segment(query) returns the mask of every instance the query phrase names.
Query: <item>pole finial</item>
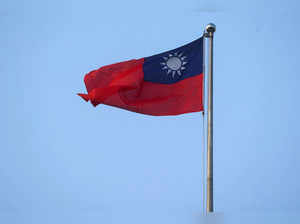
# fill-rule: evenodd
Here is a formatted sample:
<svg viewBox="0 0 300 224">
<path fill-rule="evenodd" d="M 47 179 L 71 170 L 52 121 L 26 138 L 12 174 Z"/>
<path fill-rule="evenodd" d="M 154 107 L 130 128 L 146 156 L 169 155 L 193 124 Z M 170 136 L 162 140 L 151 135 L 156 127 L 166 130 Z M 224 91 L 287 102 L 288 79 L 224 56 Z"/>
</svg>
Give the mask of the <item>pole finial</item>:
<svg viewBox="0 0 300 224">
<path fill-rule="evenodd" d="M 209 23 L 206 27 L 205 29 L 207 33 L 212 34 L 216 31 L 216 25 L 212 23 Z"/>
</svg>

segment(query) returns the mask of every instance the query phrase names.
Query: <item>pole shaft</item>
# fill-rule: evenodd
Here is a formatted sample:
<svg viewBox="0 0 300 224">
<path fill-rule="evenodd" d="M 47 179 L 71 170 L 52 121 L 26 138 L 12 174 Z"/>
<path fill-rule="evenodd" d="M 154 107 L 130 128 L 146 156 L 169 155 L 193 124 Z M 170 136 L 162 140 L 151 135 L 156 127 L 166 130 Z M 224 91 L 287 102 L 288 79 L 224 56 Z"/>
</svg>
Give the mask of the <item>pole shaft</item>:
<svg viewBox="0 0 300 224">
<path fill-rule="evenodd" d="M 215 30 L 215 26 L 213 26 L 213 28 L 208 26 L 206 30 L 207 30 L 207 33 L 206 37 L 207 37 L 209 41 L 208 54 L 208 75 L 207 79 L 208 83 L 208 87 L 207 118 L 207 172 L 207 195 L 206 208 L 207 212 L 213 212 L 214 210 L 213 199 L 213 35 Z"/>
</svg>

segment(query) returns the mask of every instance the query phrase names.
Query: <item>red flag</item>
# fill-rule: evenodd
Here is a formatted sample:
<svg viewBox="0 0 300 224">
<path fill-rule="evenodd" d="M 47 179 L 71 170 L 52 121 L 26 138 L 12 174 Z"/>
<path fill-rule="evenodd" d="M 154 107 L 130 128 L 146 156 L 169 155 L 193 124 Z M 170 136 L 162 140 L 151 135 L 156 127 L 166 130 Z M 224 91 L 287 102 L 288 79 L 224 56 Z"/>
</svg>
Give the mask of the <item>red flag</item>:
<svg viewBox="0 0 300 224">
<path fill-rule="evenodd" d="M 91 100 L 92 105 L 105 104 L 144 114 L 161 116 L 164 115 L 175 115 L 192 112 L 203 111 L 202 95 L 203 83 L 203 39 L 202 37 L 186 45 L 173 50 L 149 57 L 122 62 L 102 67 L 87 74 L 84 79 L 88 94 L 77 94 L 87 101 Z"/>
</svg>

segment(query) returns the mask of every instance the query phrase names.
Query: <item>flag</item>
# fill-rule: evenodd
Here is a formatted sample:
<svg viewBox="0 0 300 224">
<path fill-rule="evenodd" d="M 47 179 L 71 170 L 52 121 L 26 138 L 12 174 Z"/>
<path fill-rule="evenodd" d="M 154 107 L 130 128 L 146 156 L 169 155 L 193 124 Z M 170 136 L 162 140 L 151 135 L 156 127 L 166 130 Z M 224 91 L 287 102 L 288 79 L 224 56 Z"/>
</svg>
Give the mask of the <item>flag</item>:
<svg viewBox="0 0 300 224">
<path fill-rule="evenodd" d="M 203 37 L 181 47 L 162 53 L 153 56 L 121 62 L 101 67 L 99 69 L 92 71 L 85 75 L 84 80 L 88 94 L 77 94 L 85 100 L 89 101 L 95 106 L 102 104 L 108 105 L 139 113 L 158 116 L 169 115 L 176 115 L 185 113 L 203 111 L 203 102 L 202 98 L 203 92 Z"/>
</svg>

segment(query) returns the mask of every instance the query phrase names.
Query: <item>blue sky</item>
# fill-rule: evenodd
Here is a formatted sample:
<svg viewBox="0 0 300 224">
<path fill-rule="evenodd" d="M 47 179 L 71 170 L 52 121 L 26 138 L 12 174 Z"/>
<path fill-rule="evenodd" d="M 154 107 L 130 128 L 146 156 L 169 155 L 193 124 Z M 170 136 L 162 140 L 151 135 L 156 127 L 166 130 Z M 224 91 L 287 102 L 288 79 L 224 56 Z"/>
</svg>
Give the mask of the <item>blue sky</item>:
<svg viewBox="0 0 300 224">
<path fill-rule="evenodd" d="M 75 93 L 85 91 L 83 80 L 84 74 L 101 66 L 120 61 L 148 56 L 178 47 L 199 37 L 207 23 L 214 22 L 217 26 L 215 37 L 214 111 L 215 165 L 215 209 L 219 214 L 223 214 L 225 223 L 263 223 L 267 222 L 278 223 L 298 223 L 300 219 L 299 142 L 299 130 L 300 121 L 298 63 L 299 55 L 299 3 L 295 1 L 261 1 L 257 0 L 233 1 L 159 0 L 147 1 L 61 1 L 3 1 L 0 8 L 1 44 L 0 58 L 2 108 L 1 112 L 0 189 L 0 221 L 7 224 L 20 223 L 169 223 L 200 223 L 203 206 L 203 195 L 202 119 L 201 112 L 172 117 L 151 117 L 101 105 L 95 108 L 81 100 Z"/>
</svg>

